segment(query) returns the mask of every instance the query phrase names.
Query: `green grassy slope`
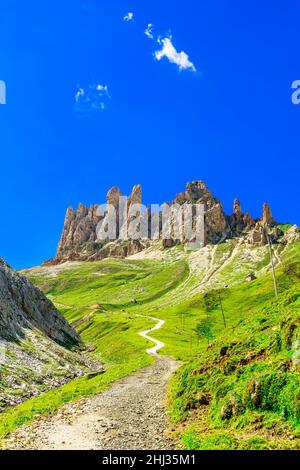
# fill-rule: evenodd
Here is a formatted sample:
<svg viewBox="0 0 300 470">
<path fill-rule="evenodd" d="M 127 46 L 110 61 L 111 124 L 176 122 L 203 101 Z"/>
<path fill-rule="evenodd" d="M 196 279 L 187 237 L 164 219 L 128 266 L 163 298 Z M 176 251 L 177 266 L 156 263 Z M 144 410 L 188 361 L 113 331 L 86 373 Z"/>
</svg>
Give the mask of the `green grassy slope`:
<svg viewBox="0 0 300 470">
<path fill-rule="evenodd" d="M 300 247 L 297 243 L 285 253 L 282 264 L 278 270 L 279 297 L 275 300 L 273 290 L 273 282 L 270 275 L 266 275 L 249 284 L 241 284 L 223 293 L 223 306 L 227 321 L 227 328 L 220 328 L 219 315 L 219 303 L 213 290 L 199 298 L 198 308 L 206 311 L 209 330 L 202 330 L 203 339 L 199 351 L 191 362 L 182 367 L 172 382 L 170 394 L 170 417 L 179 429 L 179 434 L 184 447 L 195 449 L 261 449 L 300 448 L 300 374 Z"/>
<path fill-rule="evenodd" d="M 300 283 L 296 261 L 300 259 L 300 244 L 295 243 L 287 248 L 280 244 L 276 248 L 276 254 L 282 256 L 283 263 L 278 270 L 280 296 L 275 302 L 267 248 L 241 246 L 238 240 L 231 240 L 224 244 L 206 247 L 198 252 L 187 253 L 180 247 L 148 254 L 151 259 L 106 260 L 92 263 L 73 263 L 60 267 L 42 267 L 29 270 L 25 273 L 47 294 L 69 321 L 80 333 L 92 356 L 104 362 L 107 369 L 105 374 L 90 378 L 85 377 L 0 414 L 0 436 L 4 436 L 20 424 L 30 421 L 36 416 L 53 411 L 68 401 L 101 391 L 115 380 L 152 362 L 146 351 L 148 344 L 137 333 L 153 325 L 153 320 L 137 316 L 154 316 L 165 320 L 165 326 L 155 333 L 156 338 L 165 342 L 166 346 L 161 353 L 175 357 L 183 363 L 171 384 L 169 413 L 175 432 L 185 448 L 237 448 L 292 447 L 297 445 L 298 413 L 298 366 L 292 358 L 297 353 L 292 349 L 297 338 L 298 298 Z M 244 283 L 244 277 L 253 271 L 259 278 L 251 283 Z M 225 330 L 220 301 L 221 297 L 226 321 Z M 263 393 L 272 390 L 268 397 Z"/>
<path fill-rule="evenodd" d="M 139 336 L 139 332 L 155 325 L 153 320 L 141 317 L 129 308 L 137 303 L 144 305 L 158 298 L 184 280 L 187 274 L 187 266 L 185 261 L 168 264 L 149 261 L 140 261 L 109 260 L 101 262 L 76 264 L 70 268 L 53 275 L 52 270 L 47 270 L 38 275 L 34 274 L 30 276 L 34 283 L 46 293 L 70 322 L 77 328 L 92 357 L 103 362 L 106 368 L 106 372 L 93 378 L 85 377 L 71 382 L 64 386 L 27 401 L 0 414 L 0 437 L 4 437 L 17 427 L 31 421 L 38 416 L 52 412 L 70 401 L 75 401 L 82 397 L 101 392 L 114 381 L 152 363 L 153 359 L 146 353 L 147 341 Z"/>
</svg>

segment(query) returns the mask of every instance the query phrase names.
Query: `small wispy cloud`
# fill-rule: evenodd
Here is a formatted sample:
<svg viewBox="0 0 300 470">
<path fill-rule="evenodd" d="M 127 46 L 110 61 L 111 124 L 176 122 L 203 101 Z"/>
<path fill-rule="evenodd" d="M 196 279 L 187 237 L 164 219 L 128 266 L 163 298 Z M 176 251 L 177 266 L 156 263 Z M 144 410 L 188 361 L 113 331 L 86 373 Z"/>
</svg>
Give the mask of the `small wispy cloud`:
<svg viewBox="0 0 300 470">
<path fill-rule="evenodd" d="M 124 21 L 128 22 L 133 20 L 134 18 L 134 13 L 132 12 L 128 12 L 123 18 Z"/>
<path fill-rule="evenodd" d="M 176 64 L 179 68 L 179 70 L 189 70 L 195 72 L 197 70 L 193 63 L 189 59 L 188 54 L 183 51 L 178 52 L 172 42 L 172 36 L 158 39 L 158 43 L 163 47 L 159 50 L 154 53 L 156 60 L 160 61 L 164 56 L 172 63 Z"/>
<path fill-rule="evenodd" d="M 86 87 L 86 88 L 78 86 L 75 95 L 75 111 L 83 113 L 87 113 L 91 112 L 100 111 L 106 109 L 110 96 L 107 85 L 97 84 L 93 84 Z"/>
<path fill-rule="evenodd" d="M 188 54 L 184 51 L 178 52 L 176 48 L 173 43 L 173 39 L 170 31 L 168 35 L 163 37 L 161 36 L 156 36 L 153 31 L 154 27 L 153 23 L 148 23 L 147 27 L 144 30 L 144 34 L 150 39 L 154 42 L 159 44 L 162 47 L 154 52 L 154 56 L 157 61 L 162 60 L 165 56 L 169 61 L 169 62 L 177 65 L 180 71 L 185 70 L 196 72 L 197 70 L 194 64 L 190 59 Z M 128 12 L 123 18 L 124 21 L 129 22 L 134 20 L 134 12 Z"/>
<path fill-rule="evenodd" d="M 75 95 L 75 100 L 77 104 L 83 96 L 84 98 L 85 92 L 86 91 L 82 88 L 78 88 L 78 89 Z"/>
<path fill-rule="evenodd" d="M 154 39 L 153 31 L 154 25 L 151 23 L 150 22 L 144 32 L 147 37 L 151 39 Z"/>
</svg>

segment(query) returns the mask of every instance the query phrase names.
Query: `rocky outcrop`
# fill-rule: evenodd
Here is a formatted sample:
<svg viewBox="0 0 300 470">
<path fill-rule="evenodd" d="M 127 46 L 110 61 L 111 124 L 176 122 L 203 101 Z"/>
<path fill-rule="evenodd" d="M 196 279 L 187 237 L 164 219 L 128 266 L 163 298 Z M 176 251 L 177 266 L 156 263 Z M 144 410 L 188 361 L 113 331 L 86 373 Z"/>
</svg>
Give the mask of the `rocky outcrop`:
<svg viewBox="0 0 300 470">
<path fill-rule="evenodd" d="M 275 220 L 273 218 L 272 213 L 270 207 L 268 203 L 264 203 L 263 208 L 263 214 L 261 222 L 262 227 L 263 226 L 271 226 L 276 224 Z"/>
<path fill-rule="evenodd" d="M 273 242 L 277 240 L 282 234 L 282 233 L 272 215 L 270 207 L 268 203 L 264 203 L 263 208 L 263 213 L 261 219 L 251 224 L 246 231 L 246 242 L 250 244 L 259 245 L 264 245 L 268 243 L 268 237 Z"/>
<path fill-rule="evenodd" d="M 226 238 L 230 233 L 230 226 L 220 201 L 214 197 L 205 182 L 201 181 L 193 181 L 186 184 L 186 191 L 178 194 L 174 201 L 176 203 L 180 205 L 193 203 L 196 204 L 203 204 L 205 213 L 205 244 L 212 243 L 217 243 Z"/>
<path fill-rule="evenodd" d="M 8 407 L 14 406 L 89 373 L 103 373 L 104 369 L 102 365 L 92 359 L 82 351 L 83 347 L 79 336 L 49 300 L 25 277 L 16 272 L 0 257 L 0 374 L 1 378 L 0 395 L 0 411 Z"/>
<path fill-rule="evenodd" d="M 96 233 L 95 229 L 101 217 L 97 216 L 98 206 L 93 206 L 88 208 L 80 203 L 76 212 L 73 207 L 69 207 L 66 214 L 62 236 L 58 246 L 57 257 L 59 259 L 64 256 L 64 253 L 69 252 L 70 254 L 78 247 L 82 247 L 82 245 L 88 242 L 92 242 L 96 240 Z"/>
<path fill-rule="evenodd" d="M 255 221 L 253 217 L 247 212 L 245 212 L 244 216 L 243 214 L 244 229 L 249 230 L 253 227 L 255 226 Z"/>
<path fill-rule="evenodd" d="M 81 340 L 76 331 L 71 327 L 58 310 L 54 306 L 51 301 L 24 276 L 17 273 L 0 257 L 0 339 L 10 340 L 17 340 L 24 337 L 26 329 L 37 329 L 49 338 L 62 345 L 69 347 L 80 344 Z"/>
<path fill-rule="evenodd" d="M 128 199 L 128 206 L 130 206 L 132 204 L 141 204 L 142 202 L 142 186 L 139 184 L 134 186 L 130 195 Z"/>
<path fill-rule="evenodd" d="M 284 235 L 283 240 L 285 243 L 289 244 L 300 240 L 300 232 L 298 227 L 296 226 L 298 225 L 293 225 L 288 229 Z"/>
<path fill-rule="evenodd" d="M 161 239 L 163 247 L 170 247 L 178 243 L 187 244 L 183 228 L 183 220 L 179 220 L 179 230 L 175 233 L 173 220 L 171 220 L 171 228 L 169 237 L 163 237 L 162 213 L 151 213 L 150 209 L 139 211 L 131 212 L 130 207 L 142 204 L 142 190 L 141 185 L 136 185 L 127 199 L 127 207 L 120 206 L 121 191 L 117 186 L 110 189 L 107 194 L 106 202 L 114 208 L 117 216 L 117 223 L 114 240 L 104 239 L 98 240 L 97 233 L 97 227 L 100 221 L 104 224 L 108 216 L 108 212 L 102 212 L 97 205 L 89 207 L 80 204 L 76 212 L 72 207 L 67 210 L 63 231 L 55 259 L 48 263 L 58 263 L 69 260 L 99 260 L 110 256 L 115 257 L 125 257 L 136 253 L 151 245 L 150 228 L 152 219 L 156 217 L 159 222 L 156 231 L 156 238 Z M 232 237 L 244 237 L 247 243 L 256 244 L 267 244 L 265 227 L 269 227 L 271 239 L 276 240 L 281 234 L 272 215 L 269 205 L 264 203 L 262 219 L 256 220 L 247 212 L 243 213 L 240 201 L 236 198 L 233 205 L 233 213 L 229 217 L 225 214 L 222 204 L 211 192 L 204 181 L 193 181 L 187 183 L 185 191 L 178 194 L 174 200 L 166 205 L 176 204 L 180 206 L 192 204 L 202 204 L 204 208 L 205 229 L 204 244 L 215 244 Z M 141 235 L 136 240 L 129 236 L 124 236 L 131 224 L 136 224 L 137 230 Z M 146 235 L 141 230 L 143 224 L 147 225 Z"/>
<path fill-rule="evenodd" d="M 249 233 L 255 227 L 256 223 L 252 216 L 247 212 L 243 213 L 241 204 L 239 200 L 235 198 L 233 208 L 233 213 L 230 217 L 229 222 L 231 229 L 232 236 L 241 236 L 246 233 Z"/>
</svg>

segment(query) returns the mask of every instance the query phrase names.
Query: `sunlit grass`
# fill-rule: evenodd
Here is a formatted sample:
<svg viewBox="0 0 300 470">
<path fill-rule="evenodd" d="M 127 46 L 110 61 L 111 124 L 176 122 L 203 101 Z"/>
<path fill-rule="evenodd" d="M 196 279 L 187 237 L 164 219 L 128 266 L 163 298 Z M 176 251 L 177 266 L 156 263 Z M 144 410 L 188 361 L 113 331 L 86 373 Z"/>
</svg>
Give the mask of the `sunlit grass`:
<svg viewBox="0 0 300 470">
<path fill-rule="evenodd" d="M 203 273 L 189 276 L 188 255 L 174 261 L 144 260 L 108 260 L 92 263 L 79 263 L 59 272 L 56 277 L 31 274 L 31 278 L 54 302 L 70 323 L 76 327 L 93 358 L 103 362 L 106 372 L 91 379 L 81 378 L 0 414 L 0 436 L 4 437 L 18 426 L 31 421 L 37 416 L 53 412 L 65 403 L 100 392 L 116 380 L 151 363 L 152 358 L 146 354 L 147 342 L 137 333 L 154 325 L 154 321 L 137 315 L 157 317 L 166 321 L 164 325 L 154 336 L 166 344 L 160 353 L 176 358 L 183 364 L 172 381 L 169 394 L 169 418 L 175 422 L 184 447 L 201 449 L 218 448 L 294 448 L 296 443 L 286 440 L 286 434 L 296 435 L 299 423 L 298 389 L 299 383 L 297 367 L 281 371 L 282 364 L 290 364 L 292 352 L 289 328 L 293 330 L 293 337 L 298 334 L 300 284 L 292 265 L 300 260 L 299 243 L 294 243 L 284 254 L 284 265 L 277 271 L 280 296 L 275 302 L 272 276 L 267 273 L 251 283 L 244 283 L 244 271 L 238 268 L 238 255 L 218 274 L 223 286 L 228 279 L 229 288 L 210 289 L 207 293 L 197 293 L 193 290 L 203 278 Z M 255 407 L 249 398 L 252 377 L 258 381 L 265 392 L 261 407 Z M 233 240 L 216 248 L 216 268 L 232 251 L 237 242 Z M 257 272 L 269 264 L 267 251 L 260 250 L 260 255 L 251 267 Z M 222 419 L 222 408 L 229 409 L 232 399 L 239 412 Z M 209 321 L 210 336 L 205 338 L 198 326 Z M 263 426 L 255 438 L 254 431 L 256 424 Z M 226 322 L 225 330 L 220 298 Z M 225 346 L 226 353 L 220 353 Z"/>
</svg>

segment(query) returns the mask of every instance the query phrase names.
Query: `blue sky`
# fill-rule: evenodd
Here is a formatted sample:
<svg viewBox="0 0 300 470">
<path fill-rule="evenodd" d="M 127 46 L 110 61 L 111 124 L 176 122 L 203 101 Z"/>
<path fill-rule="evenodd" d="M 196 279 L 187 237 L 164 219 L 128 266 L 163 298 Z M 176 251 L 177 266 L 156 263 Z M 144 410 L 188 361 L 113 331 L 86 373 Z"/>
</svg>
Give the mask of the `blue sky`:
<svg viewBox="0 0 300 470">
<path fill-rule="evenodd" d="M 5 80 L 7 87 L 7 104 L 0 107 L 0 192 L 2 209 L 0 237 L 0 254 L 17 268 L 34 265 L 54 255 L 61 231 L 66 208 L 70 205 L 103 203 L 107 189 L 118 184 L 126 195 L 135 183 L 143 184 L 145 203 L 159 203 L 173 198 L 189 180 L 203 179 L 223 202 L 226 211 L 230 213 L 234 197 L 240 197 L 244 209 L 256 217 L 260 215 L 263 201 L 269 201 L 277 219 L 300 224 L 299 207 L 299 157 L 300 107 L 291 103 L 291 83 L 300 78 L 299 45 L 300 5 L 298 1 L 254 0 L 237 1 L 223 0 L 163 0 L 134 1 L 98 0 L 24 0 L 1 0 L 0 33 L 0 80 Z M 177 65 L 164 56 L 158 61 L 153 54 L 162 49 L 162 40 L 168 38 L 178 53 L 183 52 L 189 56 L 176 56 Z M 75 96 L 82 88 L 89 101 L 76 103 Z M 149 23 L 154 25 L 152 40 L 143 33 Z M 132 21 L 122 20 L 129 11 L 135 13 Z M 194 65 L 180 71 L 179 63 L 188 64 Z M 106 88 L 97 94 L 96 85 Z"/>
</svg>

